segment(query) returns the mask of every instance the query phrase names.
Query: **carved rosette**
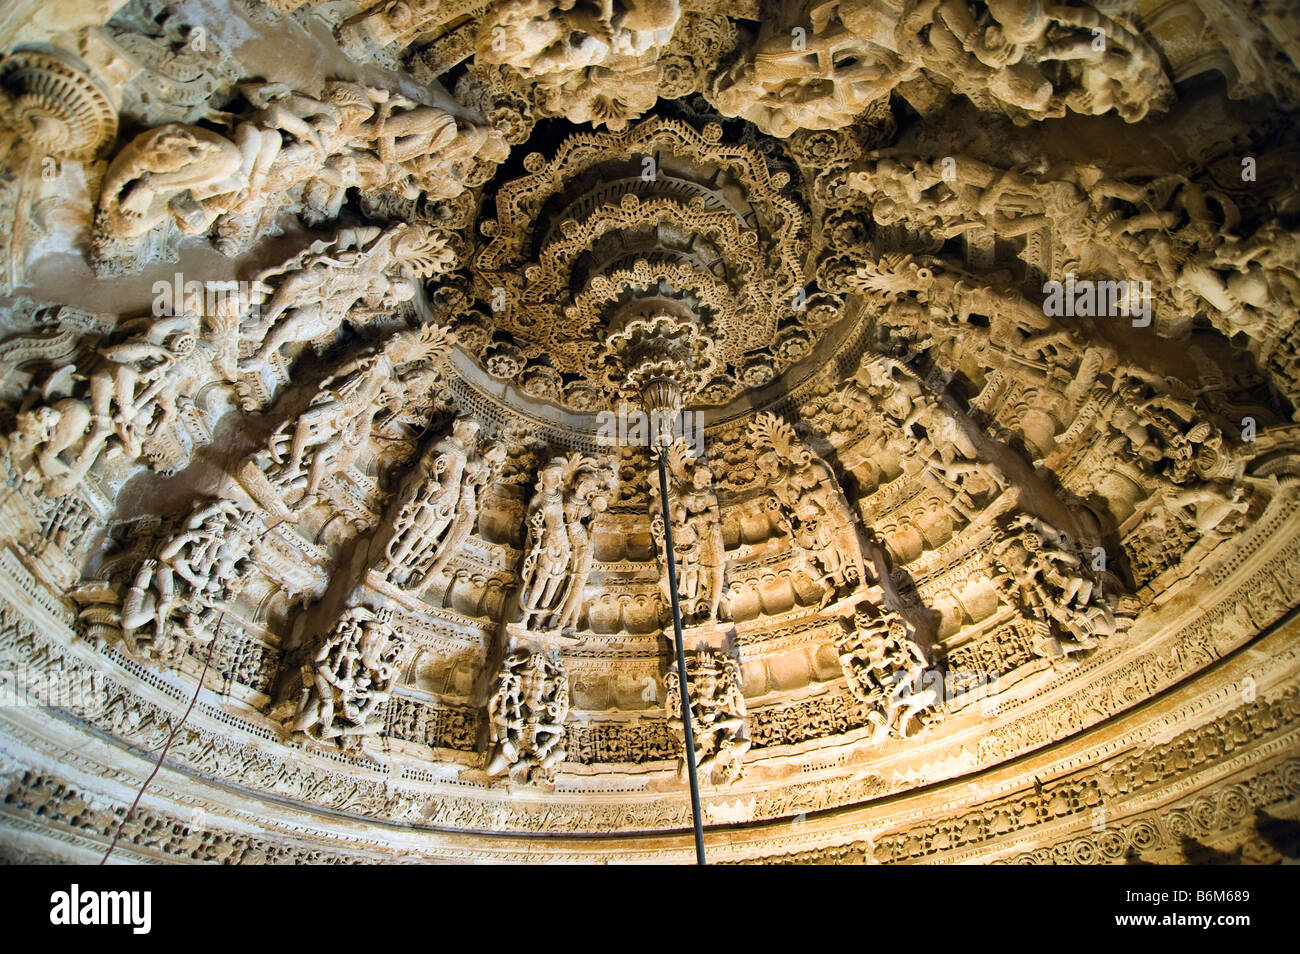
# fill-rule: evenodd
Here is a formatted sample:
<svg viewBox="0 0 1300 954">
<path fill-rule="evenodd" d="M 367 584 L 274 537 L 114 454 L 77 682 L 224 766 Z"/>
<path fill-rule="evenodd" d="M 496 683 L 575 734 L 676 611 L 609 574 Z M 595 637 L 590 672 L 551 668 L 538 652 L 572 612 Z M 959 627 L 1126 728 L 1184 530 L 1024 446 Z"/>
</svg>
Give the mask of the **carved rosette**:
<svg viewBox="0 0 1300 954">
<path fill-rule="evenodd" d="M 631 319 L 605 341 L 605 361 L 615 369 L 612 376 L 625 399 L 650 411 L 659 410 L 678 411 L 685 404 L 689 404 L 712 375 L 718 363 L 713 351 L 713 342 L 690 319 L 679 319 L 667 313 Z"/>
<path fill-rule="evenodd" d="M 117 136 L 117 112 L 102 86 L 64 54 L 25 50 L 12 53 L 0 61 L 0 116 L 36 153 L 63 159 L 87 161 L 99 158 Z"/>
<path fill-rule="evenodd" d="M 765 385 L 808 352 L 838 315 L 806 311 L 803 266 L 811 227 L 806 215 L 789 193 L 790 174 L 751 145 L 724 142 L 721 127 L 710 123 L 701 132 L 678 120 L 652 119 L 624 130 L 568 138 L 550 160 L 537 153 L 524 158 L 527 175 L 502 183 L 496 194 L 497 218 L 480 224 L 487 241 L 476 257 L 474 294 L 491 312 L 502 340 L 481 355 L 489 375 L 525 386 L 541 364 L 572 380 L 548 398 L 573 407 L 597 388 L 611 407 L 622 397 L 640 404 L 644 381 L 677 376 L 692 401 L 724 404 L 745 388 Z M 508 347 L 518 359 L 507 364 L 496 356 Z"/>
</svg>

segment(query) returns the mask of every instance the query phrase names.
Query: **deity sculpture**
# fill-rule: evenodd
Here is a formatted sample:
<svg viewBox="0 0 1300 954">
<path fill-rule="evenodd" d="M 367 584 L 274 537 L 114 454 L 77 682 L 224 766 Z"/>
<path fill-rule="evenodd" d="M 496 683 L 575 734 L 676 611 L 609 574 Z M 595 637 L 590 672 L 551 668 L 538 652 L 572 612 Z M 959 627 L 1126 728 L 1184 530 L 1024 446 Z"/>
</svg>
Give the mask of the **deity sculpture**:
<svg viewBox="0 0 1300 954">
<path fill-rule="evenodd" d="M 505 660 L 496 689 L 488 703 L 489 740 L 491 751 L 486 768 L 488 775 L 499 775 L 508 772 L 511 779 L 518 782 L 552 782 L 558 766 L 566 756 L 564 723 L 570 708 L 568 677 L 560 663 L 539 652 L 512 652 Z"/>
<path fill-rule="evenodd" d="M 803 555 L 806 568 L 825 588 L 822 606 L 844 598 L 868 582 L 858 531 L 858 522 L 833 472 L 828 465 L 799 439 L 789 424 L 770 412 L 755 417 L 748 435 L 758 451 L 757 466 L 787 516 L 789 530 L 795 545 Z"/>
<path fill-rule="evenodd" d="M 921 383 L 896 360 L 867 352 L 863 355 L 856 372 L 841 392 L 841 400 L 848 405 L 865 410 L 876 409 L 885 414 L 894 424 L 903 427 L 915 422 L 919 414 L 917 407 L 924 399 L 924 389 Z"/>
<path fill-rule="evenodd" d="M 1265 340 L 1279 336 L 1300 300 L 1300 286 L 1293 277 L 1300 259 L 1300 244 L 1293 231 L 1274 221 L 1264 223 L 1253 235 L 1239 237 L 1229 235 L 1220 243 L 1201 243 L 1198 255 L 1187 258 L 1177 278 L 1192 288 L 1201 300 L 1210 306 L 1207 315 L 1224 333 L 1230 335 L 1243 331 Z"/>
<path fill-rule="evenodd" d="M 311 663 L 302 668 L 303 695 L 292 723 L 293 730 L 322 741 L 336 741 L 345 748 L 358 748 L 365 737 L 379 731 L 383 727 L 371 718 L 390 697 L 401 649 L 390 610 L 374 610 L 365 606 L 354 606 L 344 611 L 334 628 L 321 644 Z"/>
<path fill-rule="evenodd" d="M 734 658 L 718 650 L 700 650 L 687 655 L 687 673 L 695 751 L 693 755 L 699 779 L 705 784 L 728 785 L 743 775 L 745 754 L 751 746 L 748 730 L 746 705 L 740 686 L 740 670 Z M 665 675 L 666 713 L 669 729 L 679 753 L 679 775 L 684 779 L 688 770 L 678 668 L 675 662 Z"/>
<path fill-rule="evenodd" d="M 106 450 L 132 460 L 139 459 L 151 437 L 163 431 L 176 417 L 176 401 L 192 370 L 190 360 L 196 353 L 199 320 L 191 312 L 180 315 L 130 320 L 117 330 L 110 343 L 99 346 L 85 376 L 78 375 L 75 365 L 63 365 L 48 379 L 42 389 L 46 401 L 19 411 L 9 446 L 11 462 L 17 472 L 42 483 L 47 493 L 57 496 L 73 492 Z"/>
<path fill-rule="evenodd" d="M 1005 276 L 995 276 L 995 280 L 969 272 L 958 264 L 933 256 L 887 253 L 878 260 L 860 264 L 851 285 L 883 309 L 906 316 L 909 324 L 919 323 L 947 330 L 958 328 L 968 334 L 981 334 L 991 347 L 1007 350 L 1019 350 L 1035 356 L 1060 345 L 1066 333 L 1043 309 L 1002 281 Z M 981 316 L 988 327 L 983 333 L 971 331 L 971 315 Z"/>
<path fill-rule="evenodd" d="M 961 154 L 934 158 L 893 149 L 869 154 L 847 176 L 847 184 L 870 199 L 872 217 L 879 226 L 902 224 L 940 240 L 978 231 L 1025 243 L 1049 242 L 1048 261 L 1080 264 L 1092 276 L 1125 275 L 1151 283 L 1150 306 L 1159 328 L 1179 329 L 1188 313 L 1201 312 L 1227 336 L 1242 332 L 1264 341 L 1275 335 L 1288 304 L 1299 297 L 1288 276 L 1296 264 L 1298 246 L 1291 232 L 1267 220 L 1251 234 L 1242 234 L 1242 212 L 1226 191 L 1182 174 L 1122 174 L 1094 163 L 1040 159 L 1001 168 Z"/>
<path fill-rule="evenodd" d="M 247 324 L 241 332 L 258 346 L 254 355 L 241 362 L 241 370 L 253 370 L 286 344 L 323 339 L 334 332 L 346 319 L 360 325 L 415 297 L 420 281 L 448 268 L 454 257 L 443 239 L 426 227 L 399 223 L 386 229 L 373 226 L 341 229 L 331 241 L 318 241 L 292 259 L 259 273 L 254 280 L 262 295 L 269 295 L 256 322 Z M 276 278 L 281 279 L 273 291 L 268 282 Z"/>
<path fill-rule="evenodd" d="M 527 74 L 542 75 L 600 64 L 611 55 L 638 56 L 665 42 L 681 14 L 677 0 L 534 0 L 526 3 L 496 3 L 486 16 L 480 35 L 480 53 L 491 62 L 508 62 Z"/>
<path fill-rule="evenodd" d="M 935 685 L 924 685 L 924 676 L 931 671 L 927 660 L 917 644 L 910 624 L 895 611 L 874 612 L 859 608 L 851 624 L 846 620 L 843 634 L 837 641 L 840 663 L 850 690 L 856 698 L 872 707 L 867 719 L 874 725 L 877 740 L 889 735 L 907 738 L 914 719 L 923 727 L 938 719 L 941 700 L 941 689 Z"/>
<path fill-rule="evenodd" d="M 670 510 L 679 601 L 683 620 L 688 626 L 718 621 L 726 564 L 725 545 L 722 537 L 718 499 L 713 487 L 713 473 L 701 459 L 694 456 L 685 441 L 679 440 L 668 448 L 668 466 L 670 473 Z M 651 529 L 661 553 L 664 549 L 665 535 L 661 510 L 656 504 L 652 511 Z M 671 599 L 666 571 L 660 580 L 666 604 Z M 655 502 L 659 498 L 657 486 L 651 496 Z"/>
<path fill-rule="evenodd" d="M 541 628 L 561 628 L 577 625 L 582 609 L 582 596 L 594 555 L 590 524 L 595 515 L 607 509 L 611 490 L 612 473 L 589 458 L 574 454 L 564 458 L 553 458 L 539 473 L 535 493 L 529 505 L 529 545 L 520 571 L 523 623 Z"/>
<path fill-rule="evenodd" d="M 482 493 L 496 478 L 505 460 L 504 445 L 494 441 L 480 454 L 476 449 L 477 421 L 464 416 L 456 420 L 450 433 L 433 444 L 407 479 L 399 497 L 403 501 L 385 546 L 380 566 L 392 582 L 413 592 L 423 592 L 435 579 L 473 531 L 478 519 Z"/>
<path fill-rule="evenodd" d="M 913 372 L 896 359 L 865 353 L 858 370 L 842 392 L 842 400 L 851 406 L 882 411 L 897 427 L 897 434 L 916 451 L 916 460 L 923 462 L 928 471 L 961 495 L 964 507 L 969 505 L 970 484 L 990 479 L 997 484 L 1005 483 L 1001 470 L 994 464 L 981 460 L 977 447 L 953 411 L 922 385 Z"/>
</svg>

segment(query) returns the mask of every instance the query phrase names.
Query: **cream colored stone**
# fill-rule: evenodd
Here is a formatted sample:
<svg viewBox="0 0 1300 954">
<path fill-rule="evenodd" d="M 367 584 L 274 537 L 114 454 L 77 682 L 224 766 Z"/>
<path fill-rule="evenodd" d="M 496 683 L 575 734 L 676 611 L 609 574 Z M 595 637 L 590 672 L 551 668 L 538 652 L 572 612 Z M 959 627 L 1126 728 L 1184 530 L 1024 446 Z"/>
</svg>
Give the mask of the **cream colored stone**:
<svg viewBox="0 0 1300 954">
<path fill-rule="evenodd" d="M 169 760 L 118 839 L 116 860 L 238 862 L 429 860 L 690 861 L 688 767 L 699 769 L 710 861 L 982 862 L 1196 861 L 1171 832 L 1255 862 L 1282 859 L 1256 818 L 1295 818 L 1300 657 L 1290 613 L 1300 584 L 1300 341 L 1295 337 L 1297 180 L 1295 15 L 1275 0 L 1046 6 L 1025 0 L 883 0 L 708 4 L 669 1 L 132 3 L 12 4 L 0 23 L 0 374 L 0 690 L 85 692 L 50 705 L 0 705 L 0 860 L 98 860 L 164 744 Z M 674 650 L 673 601 L 683 613 L 684 673 Z"/>
</svg>

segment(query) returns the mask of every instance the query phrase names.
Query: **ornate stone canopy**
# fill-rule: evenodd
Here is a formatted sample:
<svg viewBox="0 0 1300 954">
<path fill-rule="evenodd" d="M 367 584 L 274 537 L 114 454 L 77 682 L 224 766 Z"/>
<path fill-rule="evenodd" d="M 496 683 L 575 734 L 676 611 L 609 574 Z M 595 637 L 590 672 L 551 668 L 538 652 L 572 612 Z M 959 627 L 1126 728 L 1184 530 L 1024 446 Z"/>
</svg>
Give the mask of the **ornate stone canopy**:
<svg viewBox="0 0 1300 954">
<path fill-rule="evenodd" d="M 89 861 L 105 853 L 142 861 L 691 860 L 691 810 L 683 778 L 696 763 L 711 861 L 1050 862 L 1197 861 L 1196 851 L 1270 863 L 1297 851 L 1277 830 L 1300 816 L 1300 598 L 1300 243 L 1300 21 L 1281 0 L 828 0 L 348 0 L 17 2 L 0 24 L 0 599 L 0 858 Z M 685 622 L 685 667 L 671 652 L 673 595 Z M 160 773 L 127 813 L 171 735 Z M 662 489 L 654 446 L 669 435 Z"/>
</svg>

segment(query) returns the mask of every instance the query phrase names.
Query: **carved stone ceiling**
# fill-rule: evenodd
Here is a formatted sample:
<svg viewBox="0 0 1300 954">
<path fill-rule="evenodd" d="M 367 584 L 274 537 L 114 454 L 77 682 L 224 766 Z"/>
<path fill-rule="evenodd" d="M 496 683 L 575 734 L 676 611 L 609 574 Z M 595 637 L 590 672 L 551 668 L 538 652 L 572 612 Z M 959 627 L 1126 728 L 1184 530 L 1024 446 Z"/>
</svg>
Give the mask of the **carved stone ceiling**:
<svg viewBox="0 0 1300 954">
<path fill-rule="evenodd" d="M 1300 670 L 1293 612 L 1300 573 L 1300 340 L 1298 333 L 1300 22 L 1284 0 L 738 0 L 181 0 L 17 0 L 0 27 L 0 495 L 0 859 L 94 860 L 120 832 L 124 859 L 252 862 L 421 859 L 689 860 L 688 757 L 698 766 L 712 861 L 1192 861 L 1187 844 L 1265 862 L 1296 852 L 1263 822 L 1300 816 Z M 670 614 L 667 533 L 683 618 L 694 752 L 688 754 Z M 671 410 L 666 523 L 648 409 Z M 180 720 L 186 721 L 136 813 L 126 810 Z"/>
</svg>

